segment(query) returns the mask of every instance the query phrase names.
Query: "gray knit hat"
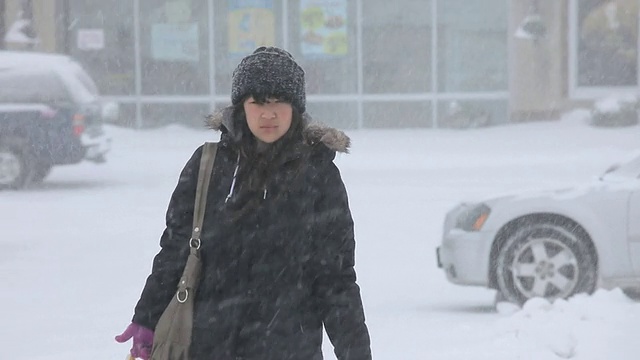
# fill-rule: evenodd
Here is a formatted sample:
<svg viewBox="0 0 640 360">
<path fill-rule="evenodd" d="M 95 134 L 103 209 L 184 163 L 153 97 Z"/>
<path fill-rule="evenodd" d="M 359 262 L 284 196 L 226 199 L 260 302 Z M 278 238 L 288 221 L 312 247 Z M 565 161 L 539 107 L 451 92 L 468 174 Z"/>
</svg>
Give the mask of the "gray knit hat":
<svg viewBox="0 0 640 360">
<path fill-rule="evenodd" d="M 247 96 L 251 94 L 260 94 L 277 96 L 289 101 L 301 113 L 306 112 L 306 102 L 304 70 L 298 65 L 290 53 L 280 48 L 263 46 L 256 49 L 252 54 L 244 57 L 233 73 L 231 96 L 232 104 L 237 105 Z"/>
</svg>

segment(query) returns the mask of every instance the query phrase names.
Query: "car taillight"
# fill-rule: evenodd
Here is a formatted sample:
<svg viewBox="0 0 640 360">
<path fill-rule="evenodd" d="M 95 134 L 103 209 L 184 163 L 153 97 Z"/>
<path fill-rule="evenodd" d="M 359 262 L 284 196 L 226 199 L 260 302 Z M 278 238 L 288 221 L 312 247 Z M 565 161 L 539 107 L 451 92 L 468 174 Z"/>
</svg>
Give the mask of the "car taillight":
<svg viewBox="0 0 640 360">
<path fill-rule="evenodd" d="M 79 136 L 84 132 L 85 128 L 85 115 L 80 113 L 75 113 L 77 114 L 74 114 L 72 122 L 73 130 L 74 135 Z"/>
</svg>

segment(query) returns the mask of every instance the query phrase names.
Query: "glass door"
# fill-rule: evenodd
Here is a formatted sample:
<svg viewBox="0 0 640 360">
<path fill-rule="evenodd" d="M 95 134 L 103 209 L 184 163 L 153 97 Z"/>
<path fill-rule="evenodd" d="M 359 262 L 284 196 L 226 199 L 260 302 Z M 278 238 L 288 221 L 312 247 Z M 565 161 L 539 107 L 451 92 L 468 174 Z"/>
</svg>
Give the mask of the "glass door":
<svg viewBox="0 0 640 360">
<path fill-rule="evenodd" d="M 634 91 L 638 86 L 638 0 L 572 0 L 571 5 L 571 15 L 570 42 L 572 57 L 570 64 L 572 76 L 571 84 L 572 90 L 572 97 L 581 98 L 595 98 L 619 91 Z"/>
</svg>

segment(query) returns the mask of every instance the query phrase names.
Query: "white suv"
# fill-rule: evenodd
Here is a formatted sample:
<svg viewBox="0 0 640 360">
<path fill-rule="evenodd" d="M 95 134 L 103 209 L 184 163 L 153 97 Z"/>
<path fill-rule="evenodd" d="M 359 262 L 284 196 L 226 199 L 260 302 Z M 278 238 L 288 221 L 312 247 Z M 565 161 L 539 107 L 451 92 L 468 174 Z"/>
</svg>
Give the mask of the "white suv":
<svg viewBox="0 0 640 360">
<path fill-rule="evenodd" d="M 67 56 L 26 52 L 0 51 L 0 188 L 21 188 L 31 183 L 43 180 L 53 166 L 78 163 L 83 160 L 89 160 L 95 162 L 104 162 L 106 153 L 110 146 L 110 140 L 103 131 L 103 123 L 105 114 L 117 115 L 113 104 L 106 106 L 101 100 L 94 82 L 79 64 Z"/>
</svg>

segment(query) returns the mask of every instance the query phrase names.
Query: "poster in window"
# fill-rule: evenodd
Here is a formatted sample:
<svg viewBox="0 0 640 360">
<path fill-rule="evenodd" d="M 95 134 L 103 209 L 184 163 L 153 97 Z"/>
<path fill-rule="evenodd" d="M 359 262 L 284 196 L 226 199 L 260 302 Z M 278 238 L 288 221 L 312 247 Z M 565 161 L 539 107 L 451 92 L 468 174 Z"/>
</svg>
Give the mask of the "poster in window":
<svg viewBox="0 0 640 360">
<path fill-rule="evenodd" d="M 77 29 L 77 48 L 80 50 L 100 50 L 104 49 L 105 45 L 105 38 L 103 29 Z"/>
<path fill-rule="evenodd" d="M 152 56 L 154 60 L 169 61 L 178 61 L 195 62 L 199 61 L 199 31 L 197 23 L 178 24 L 164 23 L 152 25 L 151 37 L 152 39 L 151 44 Z"/>
<path fill-rule="evenodd" d="M 228 19 L 229 33 L 229 51 L 230 55 L 239 56 L 243 56 L 250 53 L 260 46 L 273 46 L 275 43 L 275 23 L 272 0 L 229 0 L 229 14 Z"/>
<path fill-rule="evenodd" d="M 304 56 L 309 57 L 334 57 L 347 55 L 348 51 L 347 22 L 347 0 L 300 0 L 300 11 L 301 51 Z"/>
</svg>

